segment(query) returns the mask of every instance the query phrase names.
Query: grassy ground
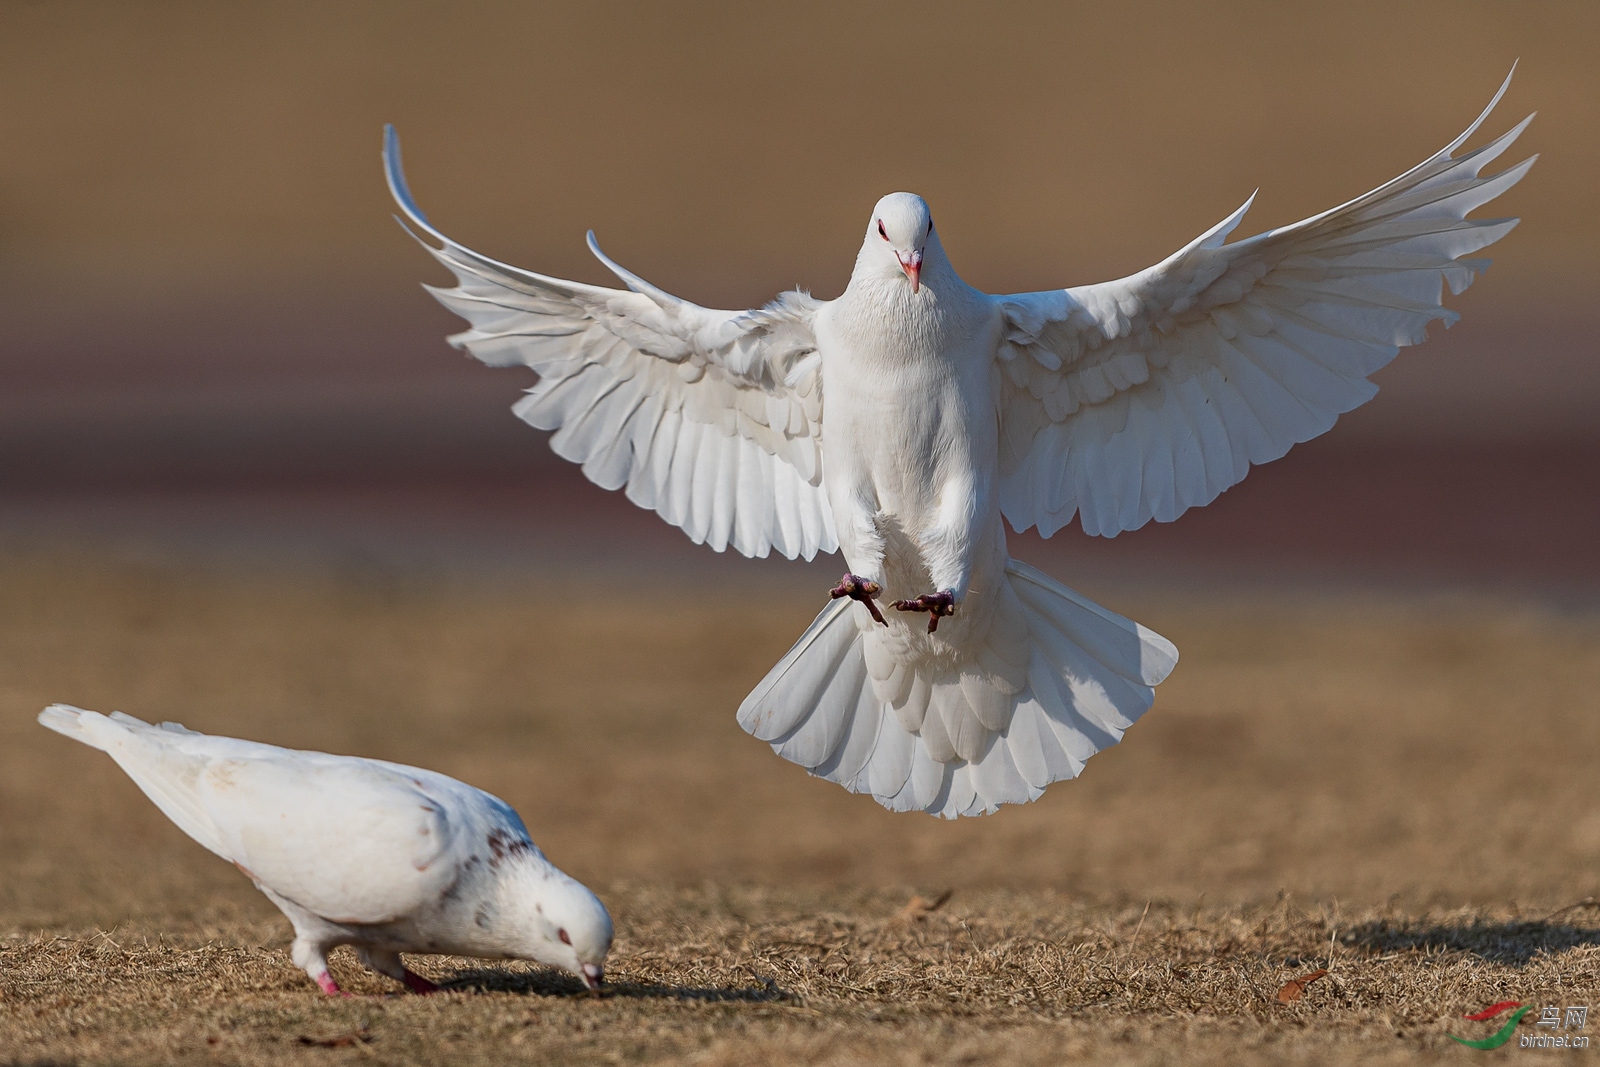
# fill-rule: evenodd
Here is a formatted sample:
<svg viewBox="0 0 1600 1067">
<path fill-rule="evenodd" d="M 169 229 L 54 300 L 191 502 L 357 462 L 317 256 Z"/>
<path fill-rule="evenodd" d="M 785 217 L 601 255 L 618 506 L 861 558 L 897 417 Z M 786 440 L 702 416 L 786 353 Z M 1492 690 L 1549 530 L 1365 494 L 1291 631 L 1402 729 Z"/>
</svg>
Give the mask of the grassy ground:
<svg viewBox="0 0 1600 1067">
<path fill-rule="evenodd" d="M 1568 1006 L 1600 1002 L 1600 912 L 1583 901 L 1599 892 L 1600 806 L 1592 769 L 1600 738 L 1600 625 L 1595 618 L 1467 597 L 1200 597 L 1090 590 L 1175 639 L 1185 657 L 1146 722 L 1037 804 L 958 824 L 888 813 L 780 761 L 731 721 L 737 701 L 800 630 L 818 599 L 811 589 L 788 609 L 661 585 L 626 604 L 616 590 L 519 578 L 489 583 L 361 574 L 210 574 L 12 552 L 0 565 L 0 1063 L 969 1062 L 1392 1062 L 1466 1054 L 1445 1036 L 1486 1037 L 1495 1027 L 1459 1017 L 1501 999 Z M 445 996 L 323 999 L 287 959 L 288 926 L 239 874 L 176 832 L 105 757 L 36 727 L 31 716 L 56 699 L 295 746 L 350 751 L 437 767 L 506 797 L 556 862 L 600 891 L 619 922 L 610 995 L 592 1000 L 570 980 L 533 967 L 422 958 L 419 969 L 449 986 Z M 1322 967 L 1331 972 L 1289 1005 L 1276 999 L 1283 983 Z M 334 972 L 360 992 L 385 993 L 341 951 Z M 910 905 L 954 892 L 933 912 Z"/>
</svg>

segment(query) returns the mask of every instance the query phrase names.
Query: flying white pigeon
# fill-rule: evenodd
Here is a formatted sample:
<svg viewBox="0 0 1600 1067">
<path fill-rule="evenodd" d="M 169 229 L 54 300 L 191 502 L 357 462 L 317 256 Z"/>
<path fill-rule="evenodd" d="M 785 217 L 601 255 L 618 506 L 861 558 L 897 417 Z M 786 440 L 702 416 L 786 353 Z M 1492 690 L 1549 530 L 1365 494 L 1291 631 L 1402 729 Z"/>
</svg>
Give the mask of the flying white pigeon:
<svg viewBox="0 0 1600 1067">
<path fill-rule="evenodd" d="M 806 557 L 842 549 L 848 568 L 824 611 L 738 709 L 739 724 L 792 762 L 893 809 L 968 816 L 1031 800 L 1123 736 L 1178 659 L 1173 644 L 1008 556 L 1003 520 L 1048 537 L 1077 516 L 1085 533 L 1111 536 L 1210 502 L 1257 465 L 1280 457 L 1376 393 L 1367 377 L 1454 312 L 1442 307 L 1442 284 L 1459 294 L 1488 263 L 1466 257 L 1507 234 L 1517 220 L 1466 221 L 1465 215 L 1517 183 L 1534 160 L 1481 178 L 1532 118 L 1476 151 L 1454 155 L 1501 99 L 1510 77 L 1482 116 L 1442 151 L 1374 191 L 1298 223 L 1225 245 L 1250 202 L 1160 264 L 1115 282 L 1023 294 L 989 295 L 966 285 L 949 261 L 925 201 L 895 192 L 874 205 L 847 289 L 832 302 L 791 291 L 756 311 L 707 310 L 662 291 L 589 248 L 628 288 L 624 291 L 539 275 L 478 255 L 430 226 L 405 185 L 395 131 L 386 129 L 385 164 L 393 198 L 459 286 L 430 292 L 472 326 L 449 340 L 488 364 L 530 366 L 541 378 L 514 410 L 603 488 L 616 489 L 717 550 Z"/>
<path fill-rule="evenodd" d="M 552 865 L 530 839 L 521 819 L 505 801 L 436 772 L 376 760 L 289 749 L 192 731 L 170 721 L 156 726 L 122 713 L 105 715 L 57 704 L 40 713 L 40 724 L 109 754 L 163 813 L 203 847 L 232 862 L 289 918 L 296 932 L 291 957 L 328 995 L 342 994 L 329 972 L 326 955 L 337 944 L 354 945 L 362 964 L 421 993 L 437 988 L 404 966 L 400 952 L 530 959 L 573 972 L 592 990 L 599 989 L 614 930 L 606 908 L 590 890 Z"/>
</svg>

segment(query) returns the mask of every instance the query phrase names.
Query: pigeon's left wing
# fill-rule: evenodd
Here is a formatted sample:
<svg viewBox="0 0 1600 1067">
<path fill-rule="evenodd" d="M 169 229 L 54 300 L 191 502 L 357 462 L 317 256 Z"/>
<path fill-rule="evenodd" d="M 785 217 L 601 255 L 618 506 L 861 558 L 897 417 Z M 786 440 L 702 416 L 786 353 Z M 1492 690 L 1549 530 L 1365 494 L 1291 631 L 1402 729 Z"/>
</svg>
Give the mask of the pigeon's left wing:
<svg viewBox="0 0 1600 1067">
<path fill-rule="evenodd" d="M 1125 279 L 1086 287 L 999 297 L 1007 324 L 999 354 L 1003 378 L 1001 508 L 1014 527 L 1049 535 L 1078 515 L 1086 533 L 1111 536 L 1207 503 L 1244 477 L 1251 464 L 1265 463 L 1329 429 L 1338 415 L 1367 401 L 1377 390 L 1366 378 L 1394 358 L 1400 346 L 1420 343 L 1431 320 L 1454 321 L 1457 315 L 1441 305 L 1443 283 L 1460 294 L 1488 264 L 1484 259 L 1462 259 L 1505 235 L 1517 219 L 1469 221 L 1464 216 L 1519 181 L 1534 158 L 1486 178 L 1479 173 L 1514 141 L 1533 116 L 1491 143 L 1459 157 L 1453 155 L 1489 114 L 1509 84 L 1509 77 L 1482 116 L 1445 149 L 1384 186 L 1320 215 L 1231 244 L 1224 244 L 1250 202 L 1164 262 Z"/>
<path fill-rule="evenodd" d="M 268 755 L 213 759 L 198 778 L 196 794 L 223 842 L 225 854 L 259 884 L 325 918 L 338 922 L 368 924 L 396 921 L 436 902 L 459 876 L 458 852 L 466 844 L 462 813 L 424 774 L 370 760 L 273 749 Z"/>
<path fill-rule="evenodd" d="M 695 542 L 763 558 L 773 549 L 790 558 L 837 550 L 837 539 L 821 476 L 822 381 L 811 321 L 819 302 L 800 292 L 785 293 L 763 308 L 746 311 L 714 311 L 674 297 L 606 259 L 590 233 L 590 248 L 629 288 L 619 290 L 549 277 L 497 262 L 456 243 L 430 225 L 409 193 L 401 169 L 397 136 L 386 130 L 385 161 L 391 192 L 411 224 L 441 245 L 424 244 L 459 280 L 456 289 L 428 288 L 444 305 L 470 322 L 472 328 L 449 339 L 489 365 L 527 365 L 541 378 L 514 410 L 540 429 L 555 430 L 550 446 L 605 489 L 625 488 L 629 499 L 683 529 Z"/>
</svg>

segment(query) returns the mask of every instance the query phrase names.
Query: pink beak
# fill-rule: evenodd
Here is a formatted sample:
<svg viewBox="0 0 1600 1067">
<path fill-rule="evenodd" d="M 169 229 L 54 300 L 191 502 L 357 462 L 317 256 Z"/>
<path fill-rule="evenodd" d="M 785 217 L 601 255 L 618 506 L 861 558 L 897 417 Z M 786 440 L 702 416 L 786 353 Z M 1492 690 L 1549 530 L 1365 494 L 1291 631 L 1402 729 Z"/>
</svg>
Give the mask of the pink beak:
<svg viewBox="0 0 1600 1067">
<path fill-rule="evenodd" d="M 900 258 L 897 252 L 896 256 L 905 274 L 912 283 L 914 295 L 920 289 L 920 273 L 923 262 L 923 251 L 914 249 L 907 258 Z"/>
</svg>

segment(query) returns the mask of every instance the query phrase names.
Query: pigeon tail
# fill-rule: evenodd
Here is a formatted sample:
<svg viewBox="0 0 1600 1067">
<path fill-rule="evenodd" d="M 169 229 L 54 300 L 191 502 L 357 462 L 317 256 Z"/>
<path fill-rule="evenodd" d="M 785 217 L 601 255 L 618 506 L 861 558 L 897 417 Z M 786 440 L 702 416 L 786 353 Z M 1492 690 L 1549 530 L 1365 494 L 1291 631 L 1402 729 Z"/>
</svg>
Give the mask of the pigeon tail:
<svg viewBox="0 0 1600 1067">
<path fill-rule="evenodd" d="M 1115 743 L 1153 702 L 1153 690 L 1175 667 L 1178 650 L 1165 638 L 1084 598 L 1033 567 L 1009 559 L 986 634 L 959 659 L 909 661 L 893 654 L 892 637 L 879 627 L 864 628 L 847 599 L 832 602 L 745 701 L 737 714 L 741 726 L 783 757 L 896 811 L 918 810 L 946 818 L 994 813 L 1001 804 L 1032 802 L 1053 782 L 1077 776 L 1090 756 Z"/>
<path fill-rule="evenodd" d="M 54 704 L 43 710 L 38 717 L 40 724 L 54 731 L 95 748 L 104 750 L 105 744 L 95 738 L 86 725 L 84 716 L 102 717 L 97 714 L 65 704 Z"/>
<path fill-rule="evenodd" d="M 225 858 L 230 858 L 198 792 L 198 779 L 206 760 L 186 750 L 185 740 L 202 736 L 175 723 L 155 725 L 119 712 L 106 715 L 58 703 L 45 709 L 37 718 L 41 725 L 109 754 L 131 779 L 178 827 L 210 851 Z"/>
</svg>

